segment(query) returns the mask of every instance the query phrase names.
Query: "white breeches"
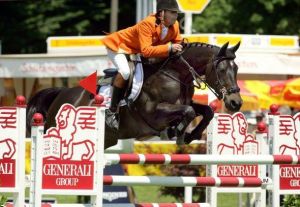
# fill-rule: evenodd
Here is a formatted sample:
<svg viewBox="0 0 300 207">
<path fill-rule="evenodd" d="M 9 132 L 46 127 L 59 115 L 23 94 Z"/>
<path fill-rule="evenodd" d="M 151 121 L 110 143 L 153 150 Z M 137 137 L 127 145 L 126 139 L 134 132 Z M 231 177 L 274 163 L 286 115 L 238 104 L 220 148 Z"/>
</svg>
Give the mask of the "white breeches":
<svg viewBox="0 0 300 207">
<path fill-rule="evenodd" d="M 109 58 L 115 66 L 120 74 L 121 74 L 124 80 L 128 80 L 130 75 L 130 70 L 128 62 L 126 58 L 125 54 L 119 53 L 117 53 L 113 51 L 108 48 L 107 49 L 107 54 Z"/>
</svg>

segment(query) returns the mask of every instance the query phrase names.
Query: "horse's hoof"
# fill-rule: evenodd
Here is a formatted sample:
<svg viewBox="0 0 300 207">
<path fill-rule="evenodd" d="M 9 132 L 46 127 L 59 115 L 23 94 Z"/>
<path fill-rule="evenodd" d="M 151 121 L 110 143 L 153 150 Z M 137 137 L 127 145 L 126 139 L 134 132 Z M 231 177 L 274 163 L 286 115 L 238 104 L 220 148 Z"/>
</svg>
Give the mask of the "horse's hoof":
<svg viewBox="0 0 300 207">
<path fill-rule="evenodd" d="M 185 143 L 183 137 L 177 137 L 176 142 L 177 145 L 184 145 Z"/>
<path fill-rule="evenodd" d="M 184 138 L 184 142 L 185 144 L 189 144 L 194 140 L 195 140 L 191 134 L 189 133 L 185 133 Z"/>
</svg>

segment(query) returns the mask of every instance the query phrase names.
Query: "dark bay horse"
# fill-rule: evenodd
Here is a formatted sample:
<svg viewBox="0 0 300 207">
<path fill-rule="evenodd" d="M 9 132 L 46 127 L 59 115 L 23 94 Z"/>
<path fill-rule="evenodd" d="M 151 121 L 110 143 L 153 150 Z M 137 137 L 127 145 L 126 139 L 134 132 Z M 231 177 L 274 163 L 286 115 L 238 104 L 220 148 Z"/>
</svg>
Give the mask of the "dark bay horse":
<svg viewBox="0 0 300 207">
<path fill-rule="evenodd" d="M 239 43 L 232 48 L 228 48 L 228 43 L 220 47 L 202 43 L 183 43 L 183 51 L 168 58 L 162 61 L 151 64 L 143 64 L 144 72 L 144 83 L 140 94 L 136 101 L 129 106 L 120 107 L 120 126 L 118 132 L 106 126 L 105 137 L 105 148 L 115 145 L 118 139 L 136 138 L 138 140 L 144 140 L 152 136 L 159 136 L 161 131 L 173 127 L 179 143 L 189 143 L 194 139 L 198 139 L 212 118 L 213 113 L 210 111 L 206 111 L 209 107 L 192 102 L 192 97 L 194 93 L 194 83 L 199 84 L 202 80 L 213 91 L 218 98 L 223 100 L 227 109 L 233 112 L 238 111 L 242 105 L 242 101 L 236 79 L 238 68 L 234 61 L 235 57 L 235 53 L 239 47 Z M 39 92 L 29 101 L 27 111 L 27 126 L 30 124 L 33 114 L 37 112 L 42 113 L 45 118 L 45 127 L 46 129 L 55 125 L 55 116 L 61 105 L 65 103 L 69 103 L 78 106 L 91 105 L 93 100 L 90 97 L 90 93 L 79 87 L 72 88 L 53 88 L 45 89 Z M 201 114 L 205 118 L 195 127 L 191 133 L 185 133 L 185 130 L 191 121 Z"/>
</svg>

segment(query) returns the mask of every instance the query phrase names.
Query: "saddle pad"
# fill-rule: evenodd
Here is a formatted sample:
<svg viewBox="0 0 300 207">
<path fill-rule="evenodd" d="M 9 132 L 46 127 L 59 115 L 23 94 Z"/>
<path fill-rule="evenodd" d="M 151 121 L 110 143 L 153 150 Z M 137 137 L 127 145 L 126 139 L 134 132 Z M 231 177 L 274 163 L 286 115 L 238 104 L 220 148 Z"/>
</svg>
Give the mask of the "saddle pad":
<svg viewBox="0 0 300 207">
<path fill-rule="evenodd" d="M 139 95 L 143 85 L 143 77 L 144 77 L 142 64 L 141 63 L 137 63 L 136 66 L 132 84 L 132 87 L 130 95 L 128 97 L 129 100 L 135 101 Z M 99 91 L 98 94 L 103 96 L 104 98 L 104 103 L 106 107 L 109 107 L 110 105 L 111 99 L 112 87 L 109 83 L 108 85 L 105 85 L 101 86 Z M 128 105 L 124 98 L 120 103 L 119 105 L 122 106 Z M 140 56 L 136 55 L 137 58 L 135 58 L 139 61 L 141 61 Z"/>
</svg>

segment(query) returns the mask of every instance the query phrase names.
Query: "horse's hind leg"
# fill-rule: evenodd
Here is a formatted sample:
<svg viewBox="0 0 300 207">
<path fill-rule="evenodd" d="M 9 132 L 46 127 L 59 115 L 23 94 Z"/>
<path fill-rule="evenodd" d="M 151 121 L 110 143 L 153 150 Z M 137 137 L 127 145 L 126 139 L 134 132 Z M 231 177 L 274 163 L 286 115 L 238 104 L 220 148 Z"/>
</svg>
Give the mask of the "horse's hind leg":
<svg viewBox="0 0 300 207">
<path fill-rule="evenodd" d="M 202 134 L 212 119 L 214 115 L 214 113 L 210 106 L 194 103 L 191 104 L 197 115 L 202 115 L 203 117 L 199 124 L 196 127 L 191 133 L 192 134 L 185 134 L 184 142 L 187 144 L 188 144 L 194 140 L 199 139 L 201 139 Z"/>
<path fill-rule="evenodd" d="M 170 126 L 170 123 L 179 123 L 177 126 L 176 132 L 177 140 L 177 144 L 183 144 L 183 136 L 186 128 L 189 124 L 196 116 L 196 114 L 194 110 L 191 106 L 183 105 L 172 104 L 164 103 L 160 103 L 159 105 L 158 103 L 156 110 L 155 109 L 154 120 L 156 121 L 155 125 L 163 127 L 162 126 L 166 127 Z"/>
</svg>

